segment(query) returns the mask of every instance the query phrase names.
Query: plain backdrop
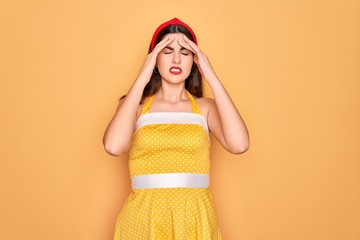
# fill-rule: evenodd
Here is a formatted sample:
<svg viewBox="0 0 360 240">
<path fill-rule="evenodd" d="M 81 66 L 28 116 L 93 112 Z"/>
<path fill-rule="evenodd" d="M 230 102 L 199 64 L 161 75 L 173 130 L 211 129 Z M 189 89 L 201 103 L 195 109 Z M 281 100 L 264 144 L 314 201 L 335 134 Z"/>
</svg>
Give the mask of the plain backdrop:
<svg viewBox="0 0 360 240">
<path fill-rule="evenodd" d="M 241 156 L 227 153 L 212 137 L 211 168 L 211 186 L 224 240 L 360 240 L 360 1 L 350 0 L 273 0 L 171 1 L 59 0 L 47 1 L 1 0 L 0 6 L 0 239 L 7 240 L 111 240 L 117 216 L 130 190 L 130 182 L 126 155 L 117 158 L 106 154 L 102 145 L 103 133 L 116 108 L 119 97 L 126 93 L 144 61 L 153 32 L 160 23 L 176 17 L 190 25 L 197 34 L 200 48 L 206 53 L 246 122 L 251 136 L 250 150 Z M 205 86 L 206 96 L 212 96 L 210 89 Z"/>
</svg>

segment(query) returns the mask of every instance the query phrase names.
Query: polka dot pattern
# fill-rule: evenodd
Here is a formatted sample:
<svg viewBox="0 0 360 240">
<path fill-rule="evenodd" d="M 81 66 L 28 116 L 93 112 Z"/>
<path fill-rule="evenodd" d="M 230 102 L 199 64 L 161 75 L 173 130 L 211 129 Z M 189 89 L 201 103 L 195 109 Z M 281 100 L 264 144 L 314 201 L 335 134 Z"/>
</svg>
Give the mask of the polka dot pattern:
<svg viewBox="0 0 360 240">
<path fill-rule="evenodd" d="M 142 127 L 133 137 L 133 143 L 129 153 L 129 165 L 131 177 L 140 175 L 160 173 L 186 172 L 187 173 L 201 173 L 208 174 L 210 170 L 209 153 L 210 145 L 207 134 L 201 126 L 194 124 L 155 124 Z"/>
<path fill-rule="evenodd" d="M 169 240 L 173 239 L 180 240 L 199 239 L 203 240 L 222 239 L 212 196 L 209 188 L 154 188 L 150 189 L 132 189 L 118 217 L 115 229 L 114 240 L 164 239 Z M 210 144 L 207 131 L 200 124 L 150 124 L 142 127 L 134 134 L 131 147 L 129 151 L 129 161 L 130 177 L 149 174 L 182 172 L 183 173 L 195 173 L 210 174 L 210 163 L 209 158 Z M 194 113 L 201 113 L 192 96 L 188 93 Z M 150 108 L 152 98 L 150 97 L 144 104 L 142 114 L 146 114 Z"/>
</svg>

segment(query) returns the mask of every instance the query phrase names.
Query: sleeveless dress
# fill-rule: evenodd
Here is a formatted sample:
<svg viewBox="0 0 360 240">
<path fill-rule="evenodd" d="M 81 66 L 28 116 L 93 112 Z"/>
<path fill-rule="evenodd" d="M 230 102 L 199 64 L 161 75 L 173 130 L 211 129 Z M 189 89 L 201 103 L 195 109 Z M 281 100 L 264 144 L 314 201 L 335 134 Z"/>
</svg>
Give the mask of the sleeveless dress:
<svg viewBox="0 0 360 240">
<path fill-rule="evenodd" d="M 132 189 L 117 219 L 114 236 L 114 240 L 133 240 L 160 239 L 191 240 L 195 239 L 204 240 L 217 240 L 222 239 L 212 195 L 208 188 L 177 187 L 179 188 L 162 188 Z M 210 170 L 209 152 L 210 148 L 210 141 L 206 119 L 201 114 L 200 109 L 191 94 L 187 91 L 192 107 L 192 112 L 149 112 L 154 96 L 149 97 L 144 103 L 141 114 L 136 123 L 136 128 L 129 151 L 129 163 L 130 177 L 152 174 L 171 173 L 190 173 L 209 174 Z"/>
</svg>

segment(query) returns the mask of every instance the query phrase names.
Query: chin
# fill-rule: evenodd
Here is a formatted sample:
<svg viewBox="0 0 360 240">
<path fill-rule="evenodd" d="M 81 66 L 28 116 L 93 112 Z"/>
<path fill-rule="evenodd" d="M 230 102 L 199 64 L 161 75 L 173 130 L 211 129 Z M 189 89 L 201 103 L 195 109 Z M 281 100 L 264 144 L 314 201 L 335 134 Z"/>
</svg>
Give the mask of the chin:
<svg viewBox="0 0 360 240">
<path fill-rule="evenodd" d="M 163 78 L 163 81 L 170 82 L 168 83 L 176 84 L 185 82 L 185 81 L 187 77 L 178 75 L 179 76 L 168 76 Z"/>
</svg>

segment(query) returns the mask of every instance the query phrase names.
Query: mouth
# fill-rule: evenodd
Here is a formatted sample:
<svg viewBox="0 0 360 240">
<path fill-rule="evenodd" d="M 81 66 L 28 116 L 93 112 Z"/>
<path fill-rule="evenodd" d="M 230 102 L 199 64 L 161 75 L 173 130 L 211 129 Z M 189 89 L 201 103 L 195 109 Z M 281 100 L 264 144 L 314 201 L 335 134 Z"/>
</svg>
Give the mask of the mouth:
<svg viewBox="0 0 360 240">
<path fill-rule="evenodd" d="M 170 73 L 174 75 L 178 75 L 182 73 L 182 69 L 179 67 L 171 67 L 169 70 Z"/>
</svg>

